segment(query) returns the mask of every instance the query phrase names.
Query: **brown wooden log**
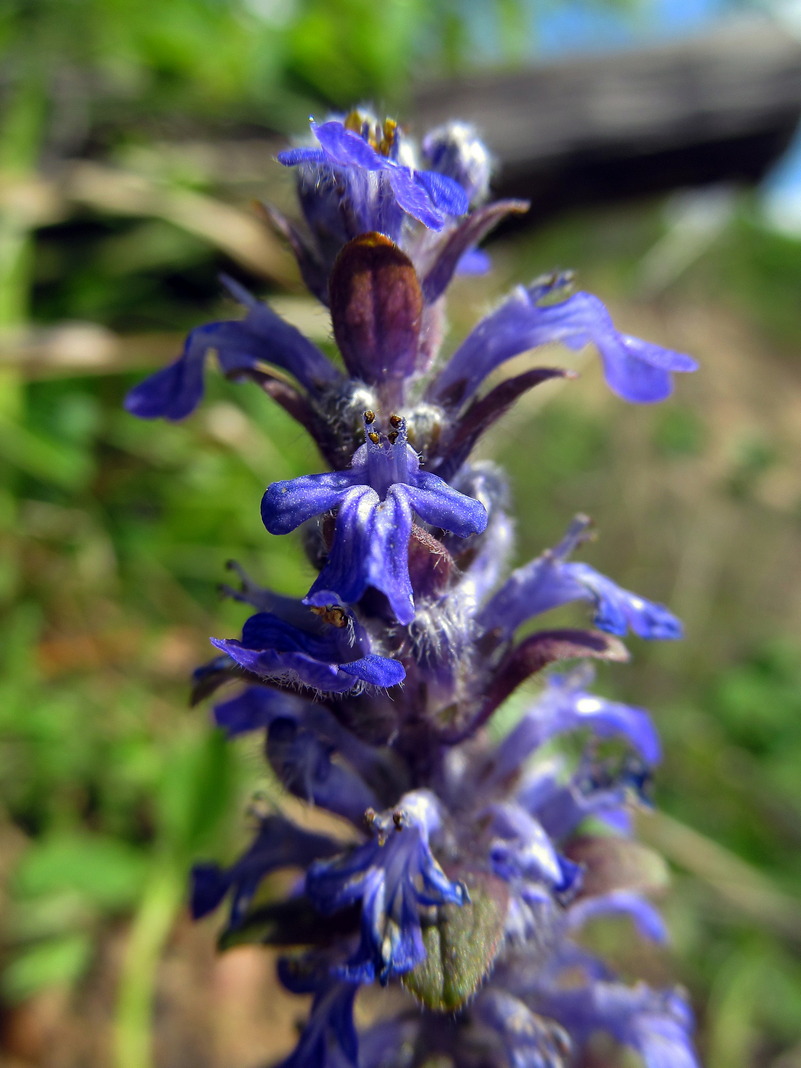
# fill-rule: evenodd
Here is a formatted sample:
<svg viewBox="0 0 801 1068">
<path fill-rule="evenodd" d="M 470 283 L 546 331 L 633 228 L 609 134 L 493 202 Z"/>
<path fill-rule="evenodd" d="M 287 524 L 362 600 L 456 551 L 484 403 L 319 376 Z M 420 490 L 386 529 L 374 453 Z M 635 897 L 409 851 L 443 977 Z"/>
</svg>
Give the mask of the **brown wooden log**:
<svg viewBox="0 0 801 1068">
<path fill-rule="evenodd" d="M 698 37 L 644 49 L 566 59 L 517 72 L 488 72 L 421 86 L 411 111 L 419 131 L 456 116 L 475 123 L 498 160 L 498 175 L 493 187 L 497 195 L 529 197 L 533 205 L 530 221 L 569 207 L 724 181 L 753 183 L 763 176 L 787 145 L 801 117 L 801 41 L 766 18 L 733 19 Z"/>
</svg>

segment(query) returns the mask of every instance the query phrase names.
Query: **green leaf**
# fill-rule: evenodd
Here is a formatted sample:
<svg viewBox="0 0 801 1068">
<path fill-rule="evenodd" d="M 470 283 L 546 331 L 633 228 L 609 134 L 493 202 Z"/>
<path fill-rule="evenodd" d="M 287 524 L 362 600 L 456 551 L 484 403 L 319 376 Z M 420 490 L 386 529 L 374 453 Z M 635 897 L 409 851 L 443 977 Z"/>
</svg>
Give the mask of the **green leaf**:
<svg viewBox="0 0 801 1068">
<path fill-rule="evenodd" d="M 234 755 L 222 731 L 216 730 L 192 739 L 182 745 L 172 759 L 167 761 L 164 780 L 159 800 L 162 833 L 174 854 L 188 861 L 204 850 L 222 821 L 226 818 L 236 787 Z"/>
<path fill-rule="evenodd" d="M 141 891 L 147 866 L 147 858 L 138 848 L 115 839 L 98 835 L 84 835 L 64 834 L 45 839 L 33 846 L 22 860 L 14 880 L 14 896 L 21 900 L 71 891 L 100 908 L 112 910 L 124 909 L 136 902 Z"/>
<path fill-rule="evenodd" d="M 0 419 L 0 455 L 5 463 L 18 468 L 26 474 L 62 489 L 74 492 L 87 484 L 94 470 L 93 458 L 83 449 L 7 419 Z"/>
<path fill-rule="evenodd" d="M 491 968 L 501 941 L 508 905 L 508 889 L 505 883 L 490 874 L 474 872 L 449 874 L 449 878 L 459 878 L 467 885 L 471 901 L 463 906 L 446 905 L 437 909 L 436 921 L 422 930 L 427 955 L 426 960 L 402 979 L 404 986 L 430 1010 L 442 1012 L 455 1012 L 473 995 Z"/>
<path fill-rule="evenodd" d="M 87 934 L 76 933 L 33 946 L 10 963 L 2 979 L 2 991 L 12 1001 L 22 1001 L 48 986 L 73 983 L 82 974 L 88 965 L 91 953 L 91 937 Z"/>
</svg>

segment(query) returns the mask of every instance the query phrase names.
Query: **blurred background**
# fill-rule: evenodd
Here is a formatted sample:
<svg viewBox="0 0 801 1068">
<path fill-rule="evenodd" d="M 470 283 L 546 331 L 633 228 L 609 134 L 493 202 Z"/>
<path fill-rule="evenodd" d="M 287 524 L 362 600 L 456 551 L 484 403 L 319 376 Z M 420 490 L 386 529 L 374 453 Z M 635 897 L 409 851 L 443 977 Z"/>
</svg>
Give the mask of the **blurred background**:
<svg viewBox="0 0 801 1068">
<path fill-rule="evenodd" d="M 707 1068 L 801 1066 L 801 668 L 798 540 L 801 523 L 801 150 L 793 141 L 801 110 L 801 13 L 797 4 L 736 4 L 713 0 L 495 0 L 169 0 L 5 0 L 0 7 L 0 582 L 4 625 L 0 653 L 0 883 L 4 968 L 0 998 L 0 1058 L 10 1068 L 250 1068 L 289 1048 L 300 1009 L 273 987 L 270 952 L 244 947 L 215 957 L 216 920 L 192 926 L 185 913 L 187 868 L 201 856 L 229 863 L 248 838 L 247 804 L 270 786 L 249 743 L 226 746 L 209 727 L 207 708 L 187 710 L 188 673 L 211 655 L 207 637 L 237 635 L 244 613 L 217 595 L 227 559 L 236 558 L 262 583 L 295 596 L 309 581 L 297 541 L 266 536 L 257 507 L 266 483 L 317 467 L 313 448 L 268 399 L 212 376 L 205 406 L 181 426 L 137 422 L 121 409 L 126 389 L 174 356 L 192 326 L 235 313 L 217 279 L 228 271 L 325 344 L 326 318 L 303 295 L 292 260 L 252 210 L 257 198 L 291 209 L 291 178 L 272 157 L 314 115 L 362 101 L 407 119 L 416 134 L 445 114 L 477 121 L 498 158 L 497 190 L 533 198 L 531 217 L 491 242 L 492 277 L 460 281 L 451 303 L 452 345 L 512 284 L 557 267 L 575 267 L 581 284 L 607 301 L 624 330 L 697 355 L 703 370 L 679 382 L 676 398 L 657 408 L 630 408 L 605 390 L 595 358 L 578 361 L 580 380 L 523 401 L 484 449 L 510 469 L 519 515 L 519 560 L 555 542 L 577 510 L 591 514 L 600 535 L 583 557 L 627 587 L 667 603 L 686 621 L 687 641 L 667 647 L 632 641 L 633 665 L 602 670 L 602 691 L 652 709 L 667 751 L 640 833 L 669 858 L 674 878 L 664 904 L 674 940 L 669 954 L 648 952 L 648 974 L 690 988 Z"/>
</svg>

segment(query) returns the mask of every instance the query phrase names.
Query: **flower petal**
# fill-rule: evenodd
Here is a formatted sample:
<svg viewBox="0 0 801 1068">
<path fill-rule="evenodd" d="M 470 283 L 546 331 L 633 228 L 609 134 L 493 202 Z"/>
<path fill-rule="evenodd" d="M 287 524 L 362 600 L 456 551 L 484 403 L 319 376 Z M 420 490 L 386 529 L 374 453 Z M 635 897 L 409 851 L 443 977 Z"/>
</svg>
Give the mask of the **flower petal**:
<svg viewBox="0 0 801 1068">
<path fill-rule="evenodd" d="M 596 696 L 582 688 L 588 674 L 584 669 L 565 675 L 552 674 L 548 677 L 546 688 L 540 697 L 498 747 L 496 761 L 497 773 L 502 778 L 521 765 L 536 749 L 555 736 L 577 729 L 588 728 L 599 738 L 621 736 L 651 765 L 658 763 L 662 754 L 659 738 L 650 716 L 645 710 Z"/>
<path fill-rule="evenodd" d="M 574 579 L 586 589 L 596 604 L 595 625 L 608 632 L 622 636 L 630 629 L 641 638 L 653 640 L 676 640 L 683 637 L 683 629 L 680 621 L 663 605 L 645 599 L 621 587 L 588 565 L 581 563 L 562 564 L 562 572 L 569 582 Z"/>
<path fill-rule="evenodd" d="M 656 908 L 639 894 L 625 890 L 618 890 L 602 896 L 582 898 L 572 903 L 567 912 L 567 918 L 571 929 L 578 929 L 594 918 L 617 914 L 630 916 L 641 936 L 655 942 L 663 943 L 668 940 L 668 933 L 664 921 Z"/>
<path fill-rule="evenodd" d="M 337 980 L 327 980 L 316 992 L 309 1018 L 300 1036 L 295 1050 L 274 1068 L 359 1068 L 358 1039 L 353 1017 L 353 1006 L 358 987 L 354 984 Z"/>
<path fill-rule="evenodd" d="M 270 534 L 279 535 L 289 533 L 312 517 L 323 514 L 344 503 L 343 499 L 354 484 L 356 476 L 349 470 L 301 476 L 294 479 L 272 483 L 265 492 L 262 499 L 261 512 L 263 523 Z"/>
<path fill-rule="evenodd" d="M 351 646 L 341 630 L 324 626 L 310 612 L 308 629 L 296 626 L 271 613 L 258 613 L 245 623 L 241 640 L 211 638 L 211 642 L 245 670 L 258 677 L 285 682 L 298 682 L 324 692 L 349 692 L 358 686 L 357 680 L 370 683 L 375 678 L 380 686 L 387 687 L 401 682 L 406 672 L 399 662 L 373 654 L 358 656 L 363 641 L 359 638 Z"/>
<path fill-rule="evenodd" d="M 341 664 L 340 668 L 343 672 L 352 675 L 373 686 L 384 688 L 389 688 L 402 682 L 405 677 L 405 670 L 400 662 L 374 654 L 367 655 L 351 662 Z"/>
<path fill-rule="evenodd" d="M 264 304 L 255 300 L 245 289 L 229 279 L 226 285 L 249 310 L 244 321 L 220 321 L 197 328 L 188 335 L 181 358 L 136 386 L 128 394 L 125 404 L 128 411 L 142 418 L 165 418 L 175 421 L 185 418 L 196 408 L 203 396 L 203 372 L 207 354 L 214 349 L 224 373 L 232 377 L 257 368 L 261 363 L 270 363 L 290 372 L 305 387 L 312 390 L 339 380 L 341 375 L 313 343 Z"/>
<path fill-rule="evenodd" d="M 226 373 L 235 373 L 238 361 L 249 356 L 256 360 L 272 364 L 289 372 L 307 389 L 314 392 L 322 386 L 335 384 L 341 380 L 342 374 L 303 333 L 285 320 L 263 302 L 258 300 L 237 282 L 225 276 L 223 280 L 234 297 L 248 309 L 245 320 L 229 324 L 237 328 L 229 339 L 217 346 L 220 361 Z"/>
<path fill-rule="evenodd" d="M 244 855 L 226 870 L 209 863 L 196 865 L 192 874 L 193 886 L 191 898 L 192 915 L 199 918 L 214 910 L 230 890 L 234 890 L 231 920 L 233 927 L 241 920 L 250 901 L 261 880 L 272 871 L 288 867 L 305 868 L 315 860 L 333 856 L 342 846 L 329 836 L 304 830 L 280 815 L 271 815 L 262 820 L 256 837 Z"/>
<path fill-rule="evenodd" d="M 385 594 L 398 622 L 404 625 L 411 623 L 415 614 L 413 594 L 409 573 L 408 550 L 412 521 L 409 505 L 402 495 L 394 491 L 402 487 L 394 486 L 385 499 L 377 505 L 368 549 L 367 566 L 367 577 L 370 584 Z"/>
<path fill-rule="evenodd" d="M 401 166 L 392 166 L 387 175 L 395 199 L 402 210 L 423 224 L 426 228 L 436 231 L 441 230 L 444 224 L 444 214 L 435 207 L 425 185 L 418 180 L 419 174 Z"/>
<path fill-rule="evenodd" d="M 480 502 L 454 489 L 444 480 L 429 472 L 419 471 L 416 476 L 414 485 L 395 484 L 388 496 L 395 495 L 404 497 L 422 519 L 433 526 L 440 527 L 461 537 L 483 533 L 488 521 L 487 511 Z"/>
<path fill-rule="evenodd" d="M 551 1015 L 582 1043 L 586 1043 L 597 1029 L 607 1031 L 619 1042 L 636 1050 L 642 1056 L 647 1068 L 700 1068 L 691 1044 L 692 1016 L 684 997 L 676 990 L 655 991 L 641 983 L 631 988 L 619 983 L 595 981 L 584 987 L 549 991 L 541 1000 L 541 1011 Z"/>
<path fill-rule="evenodd" d="M 365 812 L 379 804 L 376 795 L 349 766 L 331 761 L 333 746 L 289 718 L 276 718 L 268 730 L 266 750 L 268 760 L 277 777 L 284 787 L 296 796 L 339 815 L 362 827 Z"/>
<path fill-rule="evenodd" d="M 289 716 L 300 717 L 306 709 L 315 707 L 311 703 L 291 694 L 261 686 L 251 686 L 236 697 L 216 706 L 213 713 L 216 724 L 224 730 L 230 738 L 256 730 L 269 727 L 276 718 Z"/>
<path fill-rule="evenodd" d="M 456 178 L 439 172 L 435 170 L 417 170 L 412 173 L 416 183 L 424 189 L 435 208 L 439 211 L 455 217 L 465 215 L 469 207 L 469 193 Z"/>
<path fill-rule="evenodd" d="M 233 322 L 217 322 L 200 327 L 188 334 L 182 355 L 167 367 L 160 370 L 135 386 L 126 396 L 125 407 L 130 413 L 144 419 L 162 418 L 177 421 L 187 417 L 200 404 L 204 391 L 204 367 L 207 354 L 212 349 L 228 352 L 226 371 L 253 369 L 258 363 L 258 357 L 241 352 L 235 357 L 230 349 L 240 338 L 240 324 Z"/>
<path fill-rule="evenodd" d="M 663 399 L 672 389 L 670 373 L 694 371 L 698 365 L 689 357 L 617 332 L 603 303 L 591 294 L 580 292 L 564 297 L 570 277 L 558 275 L 527 288 L 519 287 L 513 297 L 478 325 L 458 349 L 430 390 L 431 398 L 457 406 L 472 396 L 489 373 L 507 359 L 529 349 L 552 342 L 561 342 L 571 348 L 580 349 L 592 341 L 601 352 L 607 384 L 624 399 L 634 402 L 649 402 Z"/>
<path fill-rule="evenodd" d="M 311 123 L 311 130 L 321 146 L 328 162 L 342 166 L 353 166 L 368 170 L 381 170 L 389 165 L 388 160 L 379 154 L 357 133 L 345 127 L 341 121 L 331 120 L 322 124 Z"/>
<path fill-rule="evenodd" d="M 493 632 L 500 638 L 511 636 L 520 624 L 530 618 L 572 601 L 591 600 L 596 605 L 595 625 L 612 634 L 624 636 L 630 629 L 641 638 L 656 640 L 670 640 L 682 637 L 681 623 L 667 608 L 622 588 L 593 568 L 583 563 L 566 562 L 566 558 L 585 537 L 589 521 L 584 517 L 577 517 L 560 545 L 513 572 L 498 592 L 484 607 L 479 616 L 479 625 L 487 632 Z"/>
<path fill-rule="evenodd" d="M 336 520 L 333 543 L 325 565 L 310 589 L 306 600 L 310 603 L 315 602 L 318 591 L 334 591 L 344 604 L 353 604 L 359 600 L 369 583 L 369 556 L 372 546 L 376 512 L 379 506 L 378 494 L 368 486 L 356 486 L 349 490 L 341 500 Z"/>
<path fill-rule="evenodd" d="M 511 1068 L 560 1068 L 569 1063 L 572 1046 L 569 1036 L 558 1025 L 535 1012 L 522 1000 L 501 989 L 489 986 L 482 991 L 476 1001 L 474 1012 L 483 1025 L 495 1033 L 506 1055 L 504 1062 Z"/>
<path fill-rule="evenodd" d="M 494 872 L 506 880 L 517 878 L 544 882 L 557 889 L 562 889 L 563 869 L 553 843 L 539 822 L 521 807 L 510 802 L 493 805 L 491 809 L 493 838 L 489 851 L 489 858 Z"/>
</svg>

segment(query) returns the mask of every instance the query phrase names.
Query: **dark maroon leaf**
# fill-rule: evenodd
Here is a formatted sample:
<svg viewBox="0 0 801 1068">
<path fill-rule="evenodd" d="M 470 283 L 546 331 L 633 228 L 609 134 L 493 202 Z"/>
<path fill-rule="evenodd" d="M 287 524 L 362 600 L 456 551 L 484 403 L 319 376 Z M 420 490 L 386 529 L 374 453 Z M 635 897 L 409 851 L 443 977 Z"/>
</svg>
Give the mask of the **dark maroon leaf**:
<svg viewBox="0 0 801 1068">
<path fill-rule="evenodd" d="M 334 266 L 329 283 L 330 306 L 335 337 L 349 372 L 371 384 L 381 383 L 387 378 L 405 378 L 415 369 L 423 308 L 423 297 L 414 267 L 408 257 L 389 239 L 379 233 L 367 233 L 344 246 Z"/>
<path fill-rule="evenodd" d="M 438 246 L 436 257 L 431 265 L 423 273 L 422 287 L 426 303 L 433 303 L 446 289 L 463 255 L 478 244 L 506 215 L 513 213 L 522 214 L 529 210 L 529 201 L 510 199 L 491 203 L 474 211 L 454 227 L 445 243 Z"/>
<path fill-rule="evenodd" d="M 325 305 L 328 298 L 328 280 L 326 270 L 307 240 L 277 208 L 264 202 L 257 202 L 255 206 L 258 216 L 276 233 L 288 242 L 298 264 L 303 281 L 311 292 Z"/>
<path fill-rule="evenodd" d="M 575 373 L 564 369 L 535 368 L 517 376 L 507 379 L 470 405 L 460 417 L 455 420 L 438 445 L 437 452 L 441 459 L 438 463 L 431 461 L 428 468 L 447 480 L 459 469 L 475 445 L 479 437 L 499 418 L 504 415 L 515 401 L 527 390 L 541 383 L 558 377 L 565 378 L 576 377 Z"/>
<path fill-rule="evenodd" d="M 524 681 L 552 663 L 570 659 L 587 658 L 621 662 L 630 658 L 627 649 L 617 638 L 599 631 L 578 629 L 559 629 L 537 632 L 529 636 L 509 652 L 492 676 L 481 710 L 469 728 L 471 732 L 486 722 L 505 699 Z"/>
</svg>

